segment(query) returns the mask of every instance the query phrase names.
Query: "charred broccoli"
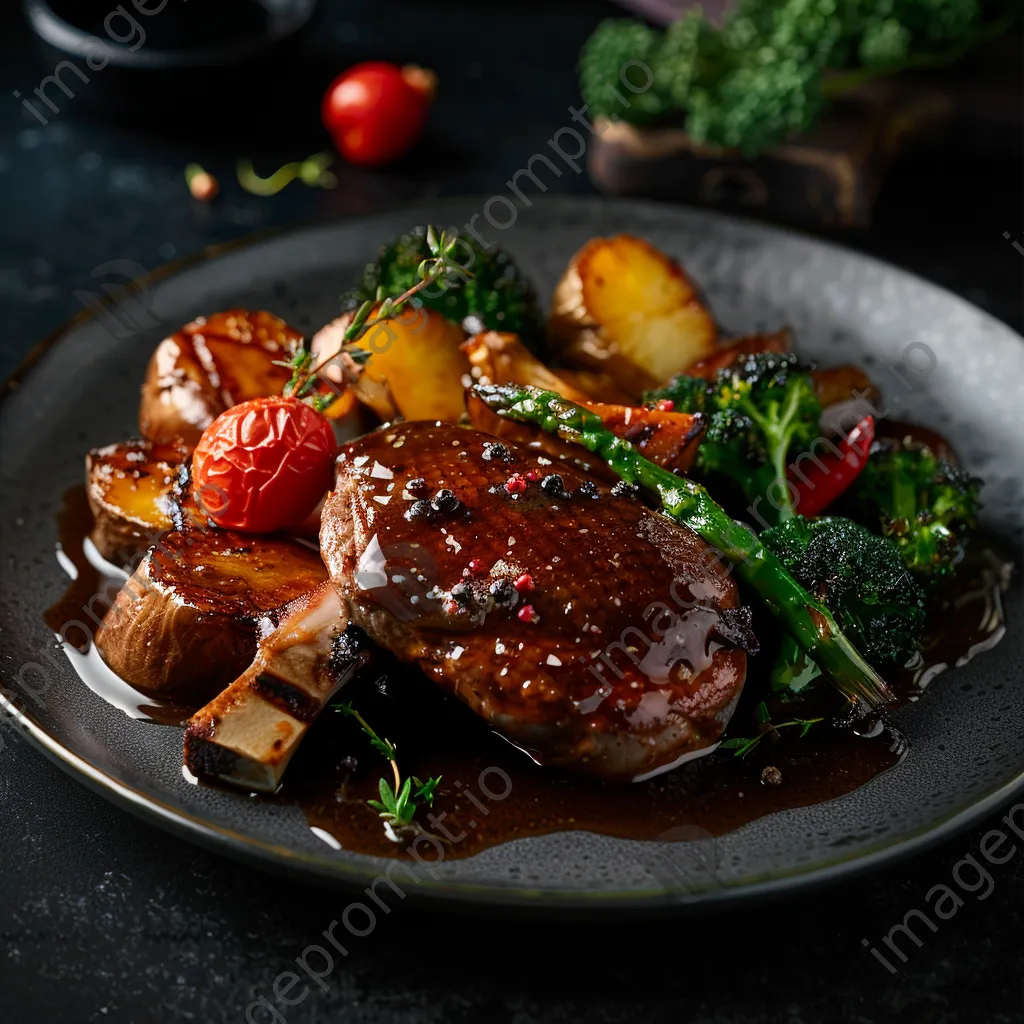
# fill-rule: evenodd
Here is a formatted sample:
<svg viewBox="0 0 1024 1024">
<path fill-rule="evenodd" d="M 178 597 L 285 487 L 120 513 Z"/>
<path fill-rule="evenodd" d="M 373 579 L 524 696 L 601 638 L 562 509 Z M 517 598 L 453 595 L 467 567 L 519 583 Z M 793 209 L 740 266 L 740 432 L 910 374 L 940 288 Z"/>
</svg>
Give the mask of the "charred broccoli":
<svg viewBox="0 0 1024 1024">
<path fill-rule="evenodd" d="M 509 255 L 496 247 L 489 251 L 472 239 L 462 236 L 453 255 L 455 261 L 465 267 L 466 273 L 452 272 L 441 282 L 421 293 L 419 297 L 429 307 L 460 323 L 469 316 L 479 321 L 473 329 L 500 330 L 518 334 L 526 345 L 536 351 L 543 334 L 540 306 L 534 287 L 521 273 Z M 422 261 L 430 257 L 425 228 L 417 227 L 383 246 L 375 262 L 367 265 L 359 282 L 342 297 L 343 310 L 354 310 L 365 301 L 375 299 L 380 288 L 385 295 L 400 295 L 419 280 L 418 269 Z"/>
<path fill-rule="evenodd" d="M 716 381 L 710 384 L 698 378 L 677 375 L 665 387 L 644 396 L 648 402 L 670 399 L 677 411 L 703 413 L 708 425 L 693 468 L 700 477 L 719 472 L 737 482 L 759 518 L 771 525 L 792 516 L 792 494 L 786 482 L 786 466 L 791 452 L 809 449 L 819 437 L 820 404 L 810 374 L 792 353 L 760 353 L 749 355 L 731 367 L 719 371 Z M 769 504 L 762 508 L 761 499 L 768 499 Z"/>
<path fill-rule="evenodd" d="M 875 445 L 864 469 L 854 485 L 852 497 L 866 520 L 879 524 L 882 534 L 894 541 L 906 565 L 923 579 L 935 579 L 952 574 L 963 556 L 966 536 L 975 525 L 980 503 L 981 481 L 959 469 L 924 445 L 895 444 L 883 441 Z"/>
<path fill-rule="evenodd" d="M 820 597 L 869 662 L 876 666 L 888 662 L 904 662 L 913 653 L 925 619 L 924 591 L 907 569 L 895 544 L 849 519 L 838 517 L 805 518 L 798 515 L 762 532 L 760 539 L 803 587 Z"/>
</svg>

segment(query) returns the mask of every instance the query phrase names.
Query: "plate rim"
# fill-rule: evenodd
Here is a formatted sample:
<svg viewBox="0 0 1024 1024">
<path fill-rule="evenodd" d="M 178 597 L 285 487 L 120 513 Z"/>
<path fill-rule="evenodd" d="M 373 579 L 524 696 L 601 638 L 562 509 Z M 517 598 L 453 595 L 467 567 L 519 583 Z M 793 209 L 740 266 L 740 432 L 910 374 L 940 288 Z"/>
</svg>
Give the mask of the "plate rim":
<svg viewBox="0 0 1024 1024">
<path fill-rule="evenodd" d="M 1024 770 L 960 809 L 913 833 L 806 869 L 782 869 L 757 879 L 684 894 L 666 888 L 622 891 L 492 885 L 446 879 L 437 882 L 421 878 L 406 893 L 413 903 L 484 909 L 490 907 L 537 912 L 661 913 L 678 914 L 782 898 L 807 892 L 898 863 L 959 834 L 1024 790 Z M 380 878 L 381 868 L 351 860 L 353 851 L 340 851 L 342 856 L 318 856 L 257 839 L 211 823 L 120 781 L 74 752 L 7 697 L 0 686 L 0 708 L 32 746 L 73 779 L 143 821 L 218 853 L 268 871 L 309 883 L 351 890 Z M 812 233 L 718 211 L 647 200 L 582 195 L 560 194 L 535 197 L 535 205 L 597 208 L 607 206 L 698 215 L 823 248 L 905 278 L 946 296 L 1024 342 L 1015 329 L 954 291 L 888 261 Z M 332 225 L 374 220 L 403 210 L 463 207 L 487 201 L 481 194 L 421 199 L 385 205 L 370 211 L 275 226 L 216 244 L 160 265 L 142 277 L 110 290 L 98 305 L 109 310 L 123 298 L 204 263 L 278 238 Z M 30 349 L 0 384 L 0 406 L 30 377 L 37 364 L 69 334 L 96 318 L 96 310 L 86 308 L 66 320 Z"/>
</svg>

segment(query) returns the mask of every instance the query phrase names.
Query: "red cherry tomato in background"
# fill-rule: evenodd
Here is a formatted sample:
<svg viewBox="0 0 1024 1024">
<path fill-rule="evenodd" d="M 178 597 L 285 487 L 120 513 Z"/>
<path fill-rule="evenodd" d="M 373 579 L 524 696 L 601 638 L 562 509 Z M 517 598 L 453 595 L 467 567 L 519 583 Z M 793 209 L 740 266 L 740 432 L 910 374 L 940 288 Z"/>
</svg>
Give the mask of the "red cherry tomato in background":
<svg viewBox="0 0 1024 1024">
<path fill-rule="evenodd" d="M 411 65 L 402 68 L 386 62 L 366 62 L 354 66 L 337 78 L 326 91 L 322 105 L 322 119 L 340 153 L 352 163 L 368 166 L 382 165 L 398 158 L 408 151 L 422 134 L 436 85 L 436 76 L 430 71 Z"/>
<path fill-rule="evenodd" d="M 200 507 L 219 526 L 245 532 L 264 533 L 296 525 L 309 514 L 333 483 L 333 465 L 338 452 L 333 429 L 327 419 L 307 404 L 295 398 L 276 396 L 248 400 L 225 411 L 205 430 L 192 456 L 193 489 Z"/>
</svg>

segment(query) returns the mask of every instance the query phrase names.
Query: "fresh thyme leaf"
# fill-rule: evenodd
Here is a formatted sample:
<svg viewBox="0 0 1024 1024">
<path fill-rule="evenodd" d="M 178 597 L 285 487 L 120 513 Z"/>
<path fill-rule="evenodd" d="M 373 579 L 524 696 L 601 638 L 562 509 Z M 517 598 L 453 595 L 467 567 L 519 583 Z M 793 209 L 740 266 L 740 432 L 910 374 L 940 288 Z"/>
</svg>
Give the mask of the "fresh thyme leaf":
<svg viewBox="0 0 1024 1024">
<path fill-rule="evenodd" d="M 766 703 L 761 702 L 756 710 L 760 731 L 756 737 L 732 737 L 720 742 L 720 748 L 735 751 L 735 756 L 742 758 L 751 752 L 765 736 L 785 728 L 800 727 L 799 739 L 805 737 L 813 726 L 823 721 L 823 718 L 802 719 L 796 718 L 780 723 L 771 723 Z"/>
<path fill-rule="evenodd" d="M 428 806 L 432 806 L 436 791 L 442 780 L 442 776 L 433 777 L 424 782 L 413 776 L 413 783 L 417 787 L 413 795 L 414 799 L 426 802 Z"/>
<path fill-rule="evenodd" d="M 415 777 L 406 778 L 403 783 L 398 764 L 394 745 L 375 731 L 349 701 L 332 704 L 333 710 L 355 719 L 373 747 L 389 761 L 394 779 L 394 788 L 385 776 L 380 778 L 378 784 L 379 800 L 371 799 L 365 801 L 391 829 L 385 829 L 389 837 L 400 842 L 398 830 L 422 830 L 413 822 L 420 803 L 431 806 L 442 777 L 431 778 L 424 782 Z"/>
<path fill-rule="evenodd" d="M 466 272 L 452 255 L 458 239 L 458 234 L 439 233 L 432 226 L 427 229 L 428 246 L 431 257 L 420 262 L 417 272 L 418 281 L 399 296 L 388 296 L 378 287 L 375 301 L 365 300 L 354 313 L 344 333 L 342 344 L 338 350 L 325 355 L 314 365 L 311 356 L 302 344 L 292 359 L 293 374 L 283 393 L 302 398 L 311 397 L 319 378 L 319 371 L 330 362 L 344 354 L 355 367 L 365 366 L 372 352 L 356 345 L 369 329 L 398 315 L 410 304 L 417 308 L 422 304 L 416 293 L 439 280 L 446 283 L 450 274 L 458 273 L 465 277 Z M 248 190 L 262 195 L 273 194 L 308 166 L 319 166 L 317 155 L 302 164 L 288 164 L 268 179 L 260 179 L 247 161 L 239 161 L 239 179 Z M 375 303 L 378 307 L 376 315 L 371 316 Z M 317 399 L 312 399 L 315 408 Z"/>
</svg>

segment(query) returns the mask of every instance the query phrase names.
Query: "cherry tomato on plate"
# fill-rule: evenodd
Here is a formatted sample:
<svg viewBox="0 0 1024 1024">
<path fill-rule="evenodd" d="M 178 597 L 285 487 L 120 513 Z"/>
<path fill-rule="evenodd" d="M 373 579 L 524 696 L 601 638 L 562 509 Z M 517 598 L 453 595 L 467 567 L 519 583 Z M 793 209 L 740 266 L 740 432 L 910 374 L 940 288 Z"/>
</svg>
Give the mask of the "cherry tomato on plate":
<svg viewBox="0 0 1024 1024">
<path fill-rule="evenodd" d="M 322 119 L 340 153 L 352 163 L 368 166 L 382 165 L 400 157 L 412 147 L 422 133 L 436 86 L 436 76 L 431 72 L 413 65 L 402 67 L 376 60 L 355 65 L 336 79 L 326 91 L 322 105 Z"/>
<path fill-rule="evenodd" d="M 194 452 L 192 462 L 193 489 L 198 503 L 214 523 L 223 527 L 250 533 L 268 533 L 301 523 L 332 485 L 337 446 L 332 426 L 327 419 L 304 402 L 294 398 L 277 396 L 253 399 L 232 407 L 216 418 L 204 432 Z"/>
</svg>

